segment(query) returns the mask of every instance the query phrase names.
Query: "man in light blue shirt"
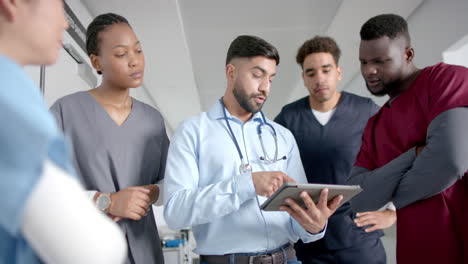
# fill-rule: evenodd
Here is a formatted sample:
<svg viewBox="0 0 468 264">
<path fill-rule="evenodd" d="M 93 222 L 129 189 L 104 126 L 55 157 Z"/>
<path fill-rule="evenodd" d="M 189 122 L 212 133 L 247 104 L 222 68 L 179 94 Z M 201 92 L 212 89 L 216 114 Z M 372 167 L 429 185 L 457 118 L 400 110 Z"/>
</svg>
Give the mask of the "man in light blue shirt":
<svg viewBox="0 0 468 264">
<path fill-rule="evenodd" d="M 211 109 L 182 123 L 178 128 L 170 145 L 166 169 L 164 190 L 165 204 L 164 216 L 170 228 L 175 229 L 192 227 L 197 244 L 196 252 L 201 255 L 202 263 L 278 263 L 298 263 L 295 257 L 295 253 L 290 244 L 300 239 L 306 243 L 314 241 L 323 237 L 327 220 L 336 209 L 342 197 L 337 197 L 327 205 L 327 190 L 322 192 L 321 200 L 316 204 L 303 192 L 303 199 L 307 208 L 303 208 L 291 200 L 287 200 L 289 206 L 282 206 L 282 211 L 270 212 L 262 211 L 259 206 L 284 183 L 294 181 L 302 183 L 307 182 L 295 140 L 290 131 L 268 119 L 260 111 L 269 94 L 271 82 L 276 73 L 276 67 L 279 62 L 278 52 L 272 45 L 257 37 L 249 36 L 239 36 L 230 45 L 226 61 L 227 88 L 223 98 L 216 102 Z"/>
</svg>

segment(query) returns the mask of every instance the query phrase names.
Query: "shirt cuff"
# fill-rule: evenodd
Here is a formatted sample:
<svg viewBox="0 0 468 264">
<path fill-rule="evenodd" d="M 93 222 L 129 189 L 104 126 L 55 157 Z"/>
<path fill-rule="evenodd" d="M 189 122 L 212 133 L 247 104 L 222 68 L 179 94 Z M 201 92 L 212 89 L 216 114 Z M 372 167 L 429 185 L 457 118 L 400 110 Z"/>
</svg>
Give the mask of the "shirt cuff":
<svg viewBox="0 0 468 264">
<path fill-rule="evenodd" d="M 394 202 L 388 202 L 386 206 L 386 209 L 389 210 L 396 211 L 396 208 L 394 204 L 392 203 Z"/>
<path fill-rule="evenodd" d="M 158 186 L 159 190 L 159 195 L 155 202 L 154 201 L 153 205 L 158 206 L 163 206 L 164 204 L 163 190 L 164 186 L 164 180 L 162 180 L 157 183 L 154 185 Z"/>
<path fill-rule="evenodd" d="M 93 190 L 89 191 L 86 191 L 86 193 L 88 197 L 88 199 L 92 201 L 93 202 L 95 201 L 93 201 L 95 194 L 96 196 L 97 191 Z"/>
<path fill-rule="evenodd" d="M 245 173 L 243 174 L 237 175 L 234 179 L 235 184 L 236 192 L 241 201 L 242 202 L 246 201 L 256 196 L 256 194 L 251 173 Z"/>
<path fill-rule="evenodd" d="M 293 223 L 293 229 L 298 233 L 300 238 L 303 242 L 304 243 L 308 243 L 316 241 L 324 237 L 328 225 L 328 221 L 326 224 L 323 230 L 316 234 L 313 234 L 304 229 L 296 220 L 292 218 Z"/>
</svg>

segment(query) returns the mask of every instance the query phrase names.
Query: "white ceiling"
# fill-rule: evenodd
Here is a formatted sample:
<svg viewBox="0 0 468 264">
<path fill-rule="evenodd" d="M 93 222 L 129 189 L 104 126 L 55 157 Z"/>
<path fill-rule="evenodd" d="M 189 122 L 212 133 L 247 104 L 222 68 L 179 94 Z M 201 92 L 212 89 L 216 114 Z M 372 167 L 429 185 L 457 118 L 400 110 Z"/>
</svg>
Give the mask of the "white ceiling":
<svg viewBox="0 0 468 264">
<path fill-rule="evenodd" d="M 216 0 L 133 0 L 82 0 L 93 16 L 107 12 L 113 12 L 123 15 L 129 20 L 143 44 L 147 65 L 144 85 L 155 103 L 167 120 L 170 128 L 174 129 L 181 121 L 209 108 L 224 93 L 225 85 L 224 66 L 227 49 L 231 41 L 237 36 L 243 34 L 257 35 L 275 45 L 279 51 L 281 60 L 269 99 L 264 108 L 265 112 L 270 118 L 274 118 L 283 105 L 307 94 L 300 78 L 300 68 L 295 62 L 296 51 L 305 40 L 317 35 L 330 35 L 336 39 L 343 52 L 340 62 L 344 69 L 344 79 L 341 83 L 343 88 L 359 76 L 357 53 L 359 41 L 359 28 L 369 17 L 382 13 L 396 13 L 408 18 L 424 0 L 395 0 L 391 1 L 377 0 L 330 0 L 326 1 L 314 0 L 238 0 L 234 1 Z"/>
</svg>

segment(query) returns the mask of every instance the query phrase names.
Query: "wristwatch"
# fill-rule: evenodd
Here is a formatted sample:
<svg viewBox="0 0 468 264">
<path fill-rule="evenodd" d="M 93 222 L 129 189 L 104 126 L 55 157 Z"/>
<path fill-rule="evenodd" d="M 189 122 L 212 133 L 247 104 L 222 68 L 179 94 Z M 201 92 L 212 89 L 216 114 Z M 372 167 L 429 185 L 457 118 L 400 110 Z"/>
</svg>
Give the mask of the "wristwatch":
<svg viewBox="0 0 468 264">
<path fill-rule="evenodd" d="M 111 202 L 110 195 L 110 193 L 100 193 L 96 200 L 96 205 L 99 210 L 104 212 L 107 213 L 108 213 Z"/>
</svg>

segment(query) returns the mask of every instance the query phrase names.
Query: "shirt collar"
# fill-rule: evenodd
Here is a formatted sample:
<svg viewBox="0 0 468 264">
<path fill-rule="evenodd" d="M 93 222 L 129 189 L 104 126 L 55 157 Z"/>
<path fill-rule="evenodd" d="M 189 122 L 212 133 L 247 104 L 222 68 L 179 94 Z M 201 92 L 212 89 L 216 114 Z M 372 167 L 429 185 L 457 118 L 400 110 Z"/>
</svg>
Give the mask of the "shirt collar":
<svg viewBox="0 0 468 264">
<path fill-rule="evenodd" d="M 224 119 L 223 106 L 223 104 L 219 101 L 221 100 L 217 100 L 215 104 L 212 106 L 208 112 L 208 116 L 212 119 L 217 119 L 215 120 Z M 259 112 L 255 113 L 251 119 L 247 121 L 247 123 L 253 121 L 261 123 L 263 119 L 261 114 L 262 113 Z M 226 108 L 226 115 L 229 120 L 238 122 L 242 123 L 242 121 L 236 117 L 231 115 L 229 111 Z"/>
</svg>

